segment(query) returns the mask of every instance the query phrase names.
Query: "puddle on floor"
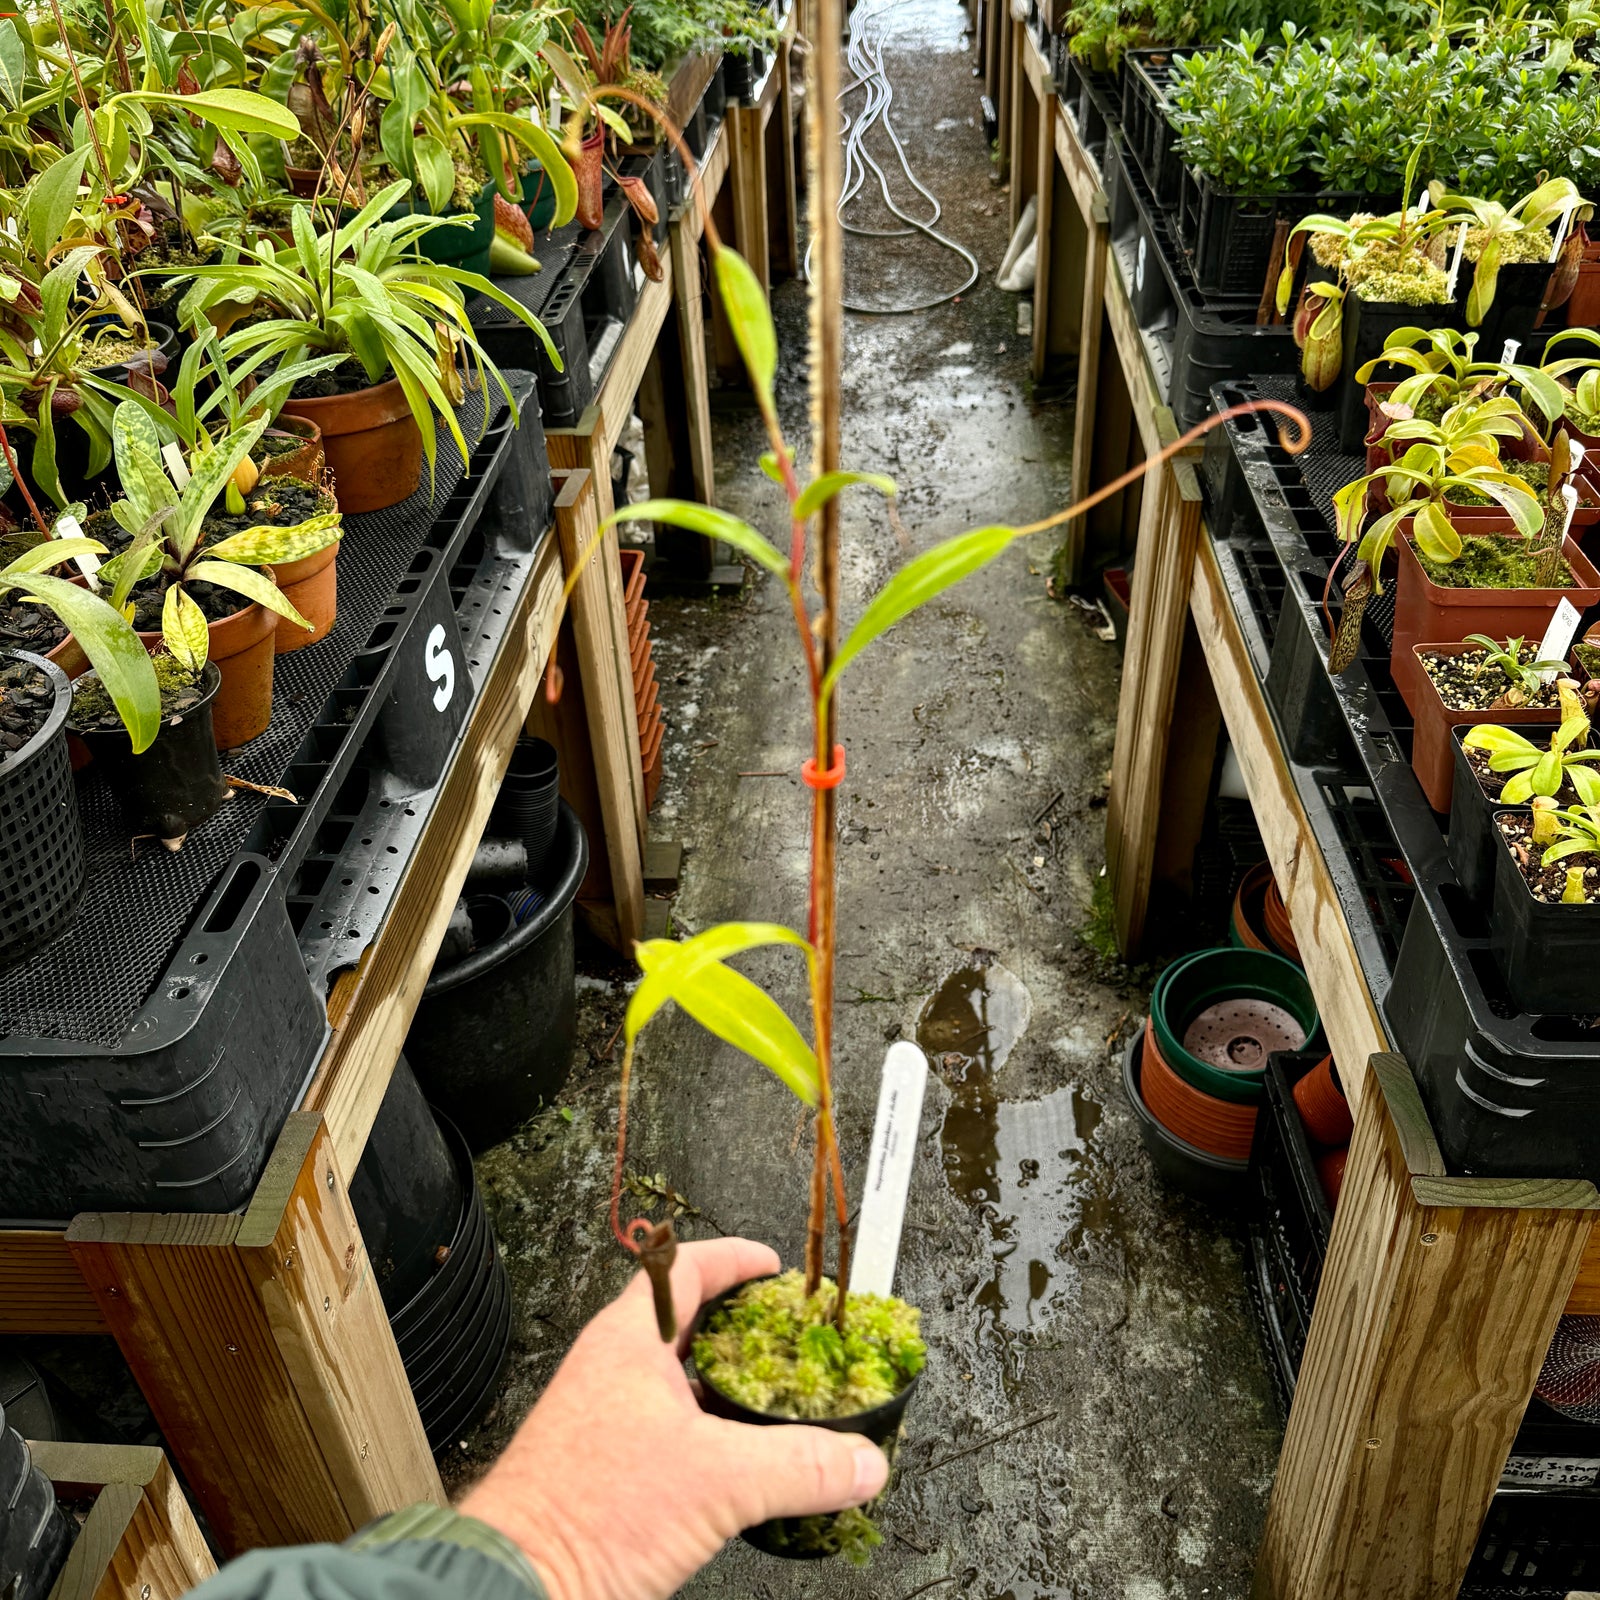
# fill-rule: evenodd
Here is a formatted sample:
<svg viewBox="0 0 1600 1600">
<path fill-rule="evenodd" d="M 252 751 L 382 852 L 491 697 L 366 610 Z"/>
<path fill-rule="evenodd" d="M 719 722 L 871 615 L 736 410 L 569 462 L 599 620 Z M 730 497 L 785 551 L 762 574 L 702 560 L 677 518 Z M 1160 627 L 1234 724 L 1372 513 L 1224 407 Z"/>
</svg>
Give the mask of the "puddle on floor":
<svg viewBox="0 0 1600 1600">
<path fill-rule="evenodd" d="M 1097 1236 L 1117 1233 L 1116 1207 L 1104 1189 L 1109 1177 L 1094 1157 L 1093 1139 L 1102 1117 L 1101 1105 L 1077 1086 L 1065 1085 L 1032 1100 L 1004 1100 L 996 1094 L 995 1079 L 1028 1026 L 1032 999 L 1020 979 L 1001 964 L 993 962 L 954 971 L 927 1003 L 918 1021 L 917 1040 L 952 1092 L 941 1133 L 945 1176 L 953 1191 L 982 1214 L 990 1230 L 994 1273 L 972 1296 L 1001 1336 L 1038 1331 L 1075 1274 L 1075 1259 Z"/>
</svg>

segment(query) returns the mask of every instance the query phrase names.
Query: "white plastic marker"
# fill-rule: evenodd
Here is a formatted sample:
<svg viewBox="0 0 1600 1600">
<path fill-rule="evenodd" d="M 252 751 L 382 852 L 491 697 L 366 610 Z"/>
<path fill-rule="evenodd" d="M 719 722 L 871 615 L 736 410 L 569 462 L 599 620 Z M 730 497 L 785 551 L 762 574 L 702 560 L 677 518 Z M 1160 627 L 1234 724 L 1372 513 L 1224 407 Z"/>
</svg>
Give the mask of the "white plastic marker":
<svg viewBox="0 0 1600 1600">
<path fill-rule="evenodd" d="M 1508 338 L 1504 342 L 1500 359 L 1501 364 L 1508 366 L 1514 362 L 1520 347 L 1520 341 L 1513 338 Z"/>
<path fill-rule="evenodd" d="M 1448 275 L 1447 295 L 1453 297 L 1455 293 L 1459 267 L 1462 259 L 1468 228 L 1467 222 L 1463 221 L 1459 227 Z"/>
<path fill-rule="evenodd" d="M 87 552 L 74 558 L 74 563 L 86 579 L 91 590 L 98 592 L 100 587 L 98 576 L 100 558 L 92 552 Z M 85 537 L 81 524 L 71 514 L 63 514 L 56 523 L 53 537 L 63 539 L 75 539 Z"/>
<path fill-rule="evenodd" d="M 191 475 L 179 444 L 175 440 L 162 445 L 161 453 L 175 484 L 180 492 L 189 482 Z"/>
<path fill-rule="evenodd" d="M 854 1246 L 849 1291 L 884 1296 L 891 1295 L 902 1233 L 911 1171 L 916 1151 L 928 1070 L 926 1058 L 917 1046 L 904 1039 L 891 1045 L 884 1063 L 865 1188 Z"/>
<path fill-rule="evenodd" d="M 1575 198 L 1564 203 L 1559 227 L 1556 231 L 1552 248 L 1549 258 L 1549 263 L 1554 264 L 1558 258 L 1563 247 L 1570 224 L 1578 205 L 1583 203 L 1580 198 Z"/>
<path fill-rule="evenodd" d="M 1536 660 L 1565 661 L 1580 620 L 1580 613 L 1569 598 L 1561 598 L 1539 649 Z M 1547 684 L 1555 678 L 1557 669 L 1550 669 L 1540 674 L 1542 682 Z"/>
</svg>

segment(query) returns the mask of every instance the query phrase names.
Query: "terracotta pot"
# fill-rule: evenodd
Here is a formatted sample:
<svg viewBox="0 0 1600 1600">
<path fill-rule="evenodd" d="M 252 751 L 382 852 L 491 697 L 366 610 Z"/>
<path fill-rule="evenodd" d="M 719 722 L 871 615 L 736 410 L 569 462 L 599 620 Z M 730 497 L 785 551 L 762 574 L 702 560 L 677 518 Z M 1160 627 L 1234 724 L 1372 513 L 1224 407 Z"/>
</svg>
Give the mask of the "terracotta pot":
<svg viewBox="0 0 1600 1600">
<path fill-rule="evenodd" d="M 1293 1098 L 1307 1132 L 1318 1143 L 1334 1147 L 1347 1145 L 1353 1131 L 1353 1120 L 1330 1054 L 1303 1076 L 1292 1089 Z"/>
<path fill-rule="evenodd" d="M 323 175 L 323 169 L 319 168 L 308 169 L 290 166 L 285 164 L 285 174 L 290 193 L 301 198 L 310 198 L 315 194 L 318 183 Z"/>
<path fill-rule="evenodd" d="M 276 654 L 289 653 L 321 640 L 331 632 L 337 618 L 337 557 L 341 541 L 336 541 L 322 550 L 296 561 L 273 566 L 268 569 L 284 595 L 314 627 L 308 632 L 287 618 L 276 618 Z"/>
<path fill-rule="evenodd" d="M 1580 611 L 1600 599 L 1600 574 L 1569 534 L 1562 549 L 1577 582 L 1567 589 L 1492 589 L 1448 588 L 1432 583 L 1412 550 L 1409 521 L 1394 542 L 1398 564 L 1391 665 L 1397 688 L 1415 717 L 1423 696 L 1418 680 L 1425 677 L 1417 663 L 1413 647 L 1426 640 L 1456 642 L 1475 632 L 1500 640 L 1516 636 L 1541 639 L 1558 602 L 1567 597 Z"/>
<path fill-rule="evenodd" d="M 1156 1043 L 1153 1022 L 1147 1020 L 1141 1086 L 1141 1092 L 1147 1108 L 1168 1131 L 1204 1152 L 1230 1159 L 1246 1160 L 1250 1154 L 1258 1108 L 1213 1097 L 1180 1078 L 1163 1058 Z"/>
<path fill-rule="evenodd" d="M 1600 327 L 1600 240 L 1589 240 L 1585 231 L 1586 242 L 1579 262 L 1577 283 L 1566 304 L 1566 324 L 1570 327 Z"/>
<path fill-rule="evenodd" d="M 1263 916 L 1271 947 L 1291 960 L 1299 963 L 1300 952 L 1281 893 L 1274 879 L 1270 882 L 1263 900 Z"/>
<path fill-rule="evenodd" d="M 283 408 L 284 415 L 304 418 L 318 425 L 339 509 L 345 513 L 376 511 L 398 504 L 418 489 L 422 465 L 422 436 L 398 380 L 391 381 L 345 395 L 290 400 Z"/>
<path fill-rule="evenodd" d="M 1316 1158 L 1316 1168 L 1319 1181 L 1330 1206 L 1336 1209 L 1348 1160 L 1348 1149 L 1337 1149 L 1324 1152 Z"/>
<path fill-rule="evenodd" d="M 1256 950 L 1270 950 L 1272 946 L 1266 936 L 1263 912 L 1265 895 L 1273 880 L 1270 864 L 1264 861 L 1249 868 L 1241 880 L 1234 897 L 1230 926 L 1232 941 L 1240 947 Z"/>
<path fill-rule="evenodd" d="M 1441 814 L 1450 810 L 1455 774 L 1454 749 L 1450 734 L 1453 727 L 1492 724 L 1520 727 L 1533 724 L 1554 724 L 1558 719 L 1557 708 L 1513 708 L 1467 712 L 1448 709 L 1440 698 L 1436 685 L 1419 662 L 1422 653 L 1465 655 L 1474 653 L 1477 648 L 1455 640 L 1448 643 L 1425 643 L 1414 646 L 1416 694 L 1412 765 L 1430 805 Z"/>
<path fill-rule="evenodd" d="M 604 212 L 603 200 L 604 174 L 603 167 L 604 131 L 600 130 L 587 138 L 582 143 L 579 157 L 573 168 L 577 183 L 578 192 L 576 218 L 583 228 L 593 231 L 602 228 Z"/>
<path fill-rule="evenodd" d="M 278 419 L 267 431 L 266 437 L 276 434 L 289 434 L 302 439 L 303 443 L 296 449 L 266 456 L 257 465 L 265 476 L 289 476 L 314 485 L 320 482 L 326 469 L 321 427 L 314 421 L 304 417 L 285 414 Z"/>
</svg>

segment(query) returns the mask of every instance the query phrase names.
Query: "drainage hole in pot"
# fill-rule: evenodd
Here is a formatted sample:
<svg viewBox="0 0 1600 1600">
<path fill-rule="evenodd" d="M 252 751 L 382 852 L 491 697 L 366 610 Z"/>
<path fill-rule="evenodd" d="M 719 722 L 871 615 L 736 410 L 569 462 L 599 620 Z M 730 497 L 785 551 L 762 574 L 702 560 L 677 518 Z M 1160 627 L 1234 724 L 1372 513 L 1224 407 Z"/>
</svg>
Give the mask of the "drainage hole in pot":
<svg viewBox="0 0 1600 1600">
<path fill-rule="evenodd" d="M 185 985 L 172 992 L 172 998 L 176 1000 L 181 1000 L 187 998 L 191 992 L 190 987 Z"/>
<path fill-rule="evenodd" d="M 204 965 L 208 959 L 207 953 L 198 953 L 191 958 L 191 964 L 196 965 Z"/>
<path fill-rule="evenodd" d="M 1247 1036 L 1238 1036 L 1228 1042 L 1227 1052 L 1231 1059 L 1241 1066 L 1254 1067 L 1261 1065 L 1265 1058 L 1265 1052 L 1260 1040 Z"/>
</svg>

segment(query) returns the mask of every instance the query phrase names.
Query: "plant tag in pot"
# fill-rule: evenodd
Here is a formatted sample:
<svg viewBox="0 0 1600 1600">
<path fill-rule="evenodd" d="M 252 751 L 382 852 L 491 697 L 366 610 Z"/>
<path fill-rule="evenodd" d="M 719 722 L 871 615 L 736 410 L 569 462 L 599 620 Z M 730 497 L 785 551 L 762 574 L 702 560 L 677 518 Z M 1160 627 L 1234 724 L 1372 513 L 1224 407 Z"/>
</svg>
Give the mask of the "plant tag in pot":
<svg viewBox="0 0 1600 1600">
<path fill-rule="evenodd" d="M 1507 338 L 1504 343 L 1500 359 L 1502 365 L 1509 365 L 1514 362 L 1520 347 L 1520 341 L 1513 338 Z"/>
<path fill-rule="evenodd" d="M 86 579 L 91 589 L 99 592 L 98 571 L 101 563 L 100 557 L 92 552 L 86 552 L 72 559 L 74 564 Z M 53 537 L 60 539 L 79 539 L 85 537 L 84 531 L 77 518 L 69 513 L 63 513 L 56 522 Z"/>
<path fill-rule="evenodd" d="M 848 1291 L 853 1294 L 891 1295 L 904 1221 L 910 1177 L 917 1144 L 928 1070 L 925 1056 L 917 1046 L 902 1039 L 891 1046 L 885 1059 Z"/>
<path fill-rule="evenodd" d="M 1563 597 L 1559 602 L 1536 655 L 1535 661 L 1565 661 L 1580 622 L 1581 613 L 1570 599 Z M 1548 683 L 1557 675 L 1554 668 L 1541 673 L 1541 681 Z"/>
</svg>

